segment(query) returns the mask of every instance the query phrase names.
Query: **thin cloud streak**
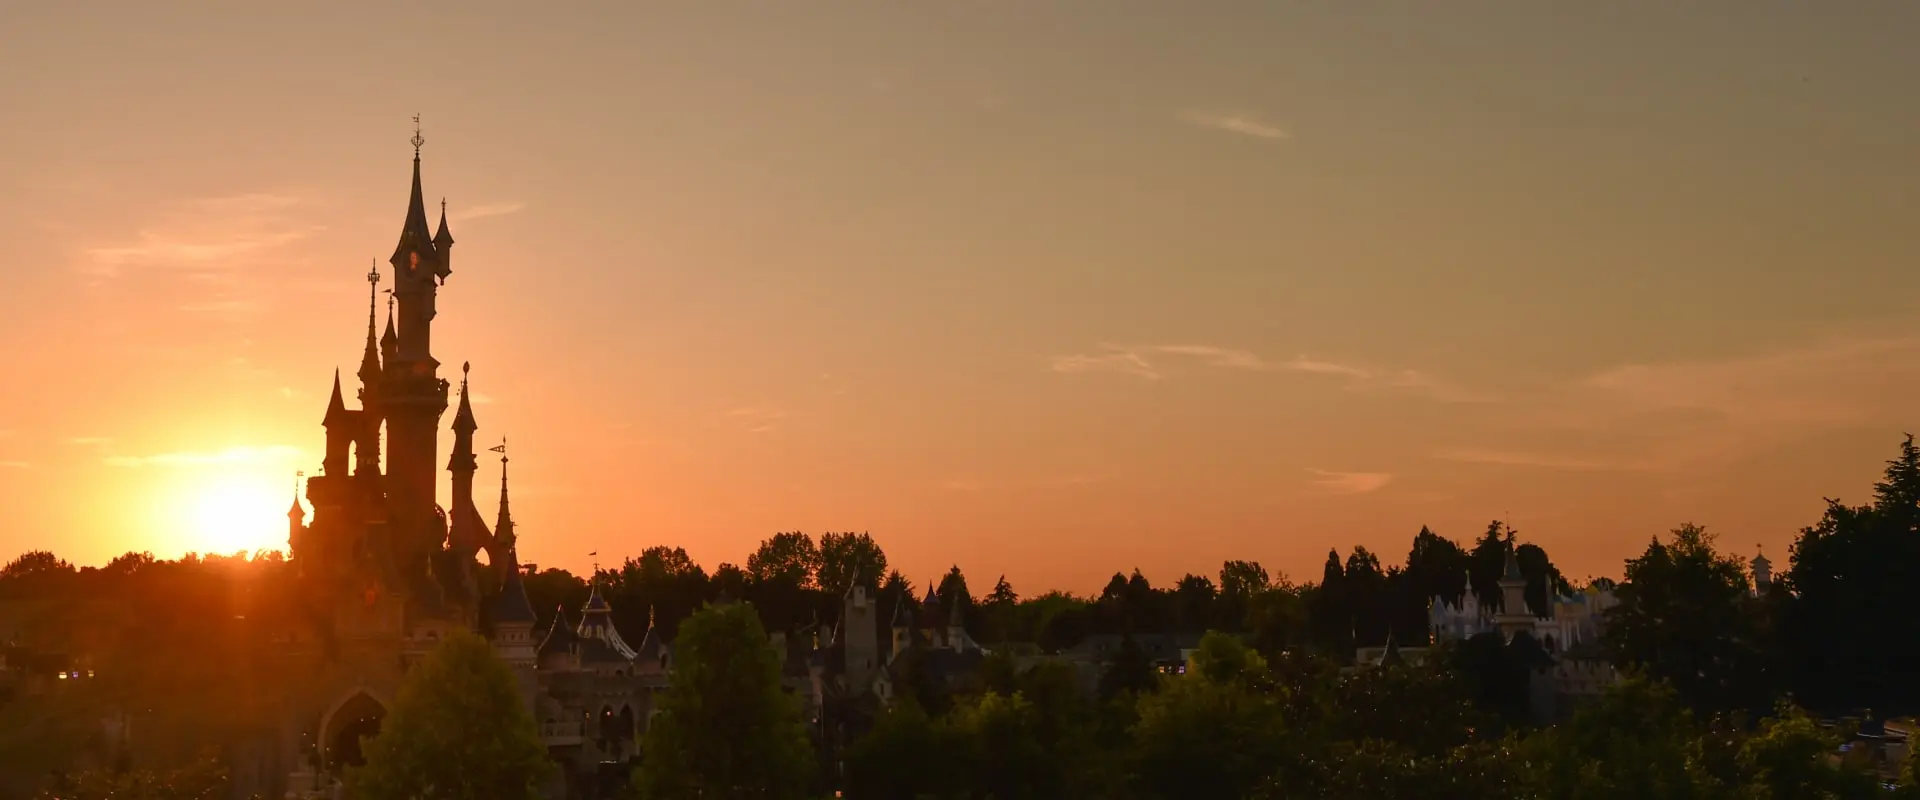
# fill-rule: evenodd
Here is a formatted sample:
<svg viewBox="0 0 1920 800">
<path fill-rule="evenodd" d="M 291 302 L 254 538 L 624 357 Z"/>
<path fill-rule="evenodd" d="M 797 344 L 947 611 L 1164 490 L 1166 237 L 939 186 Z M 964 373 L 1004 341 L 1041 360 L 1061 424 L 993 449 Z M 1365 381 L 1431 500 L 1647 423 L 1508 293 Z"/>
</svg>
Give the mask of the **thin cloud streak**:
<svg viewBox="0 0 1920 800">
<path fill-rule="evenodd" d="M 1159 380 L 1162 376 L 1138 354 L 1125 350 L 1098 355 L 1078 354 L 1054 357 L 1052 364 L 1053 371 L 1067 373 L 1110 372 L 1134 376 L 1150 380 Z"/>
<path fill-rule="evenodd" d="M 92 277 L 114 277 L 129 269 L 187 269 L 202 278 L 259 262 L 273 252 L 327 230 L 324 226 L 299 224 L 286 218 L 287 212 L 301 202 L 297 196 L 257 193 L 227 197 L 187 200 L 161 215 L 158 221 L 135 232 L 132 243 L 85 248 L 75 270 Z"/>
<path fill-rule="evenodd" d="M 461 210 L 450 210 L 448 216 L 451 222 L 462 222 L 489 217 L 504 216 L 520 212 L 528 206 L 522 202 L 504 202 L 478 205 Z"/>
<path fill-rule="evenodd" d="M 1302 355 L 1282 360 L 1269 359 L 1247 350 L 1199 344 L 1168 344 L 1137 348 L 1106 344 L 1107 353 L 1056 356 L 1052 369 L 1057 372 L 1114 372 L 1154 380 L 1163 378 L 1164 374 L 1146 354 L 1191 359 L 1209 367 L 1254 372 L 1293 372 L 1346 379 L 1348 389 L 1358 391 L 1384 389 L 1405 391 L 1452 403 L 1483 403 L 1500 402 L 1498 396 L 1470 390 L 1415 370 L 1386 371 L 1317 359 Z"/>
<path fill-rule="evenodd" d="M 1197 111 L 1188 111 L 1179 115 L 1180 120 L 1190 125 L 1267 140 L 1284 140 L 1290 138 L 1289 132 L 1282 128 L 1259 120 L 1251 115 Z"/>
<path fill-rule="evenodd" d="M 1497 466 L 1540 468 L 1573 471 L 1641 471 L 1659 468 L 1656 463 L 1627 460 L 1612 460 L 1564 454 L 1495 450 L 1472 448 L 1445 448 L 1433 454 L 1436 459 L 1455 462 Z"/>
<path fill-rule="evenodd" d="M 1330 493 L 1346 495 L 1366 494 L 1380 490 L 1392 482 L 1393 475 L 1389 473 L 1363 472 L 1347 472 L 1331 471 L 1308 467 L 1305 471 L 1317 477 L 1311 482 L 1313 486 Z"/>
<path fill-rule="evenodd" d="M 1883 424 L 1911 413 L 1904 400 L 1920 392 L 1920 333 L 1857 332 L 1830 336 L 1801 345 L 1719 359 L 1626 364 L 1602 369 L 1515 405 L 1510 432 L 1515 441 L 1435 454 L 1446 460 L 1543 469 L 1624 471 L 1709 472 L 1796 441 L 1847 428 Z M 1558 447 L 1527 446 L 1525 439 L 1542 435 L 1553 437 Z M 1566 447 L 1568 437 L 1587 446 Z"/>
</svg>

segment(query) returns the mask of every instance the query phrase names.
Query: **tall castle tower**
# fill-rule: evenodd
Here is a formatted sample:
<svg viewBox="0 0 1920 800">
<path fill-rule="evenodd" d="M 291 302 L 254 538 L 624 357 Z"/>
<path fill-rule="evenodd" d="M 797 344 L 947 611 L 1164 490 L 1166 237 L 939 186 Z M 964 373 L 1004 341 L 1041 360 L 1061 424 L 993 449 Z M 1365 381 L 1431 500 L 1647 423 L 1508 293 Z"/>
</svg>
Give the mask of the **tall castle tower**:
<svg viewBox="0 0 1920 800">
<path fill-rule="evenodd" d="M 448 407 L 449 382 L 438 376 L 439 361 L 431 354 L 431 327 L 436 314 L 436 291 L 450 274 L 450 252 L 453 240 L 448 230 L 444 202 L 437 235 L 428 228 L 421 182 L 420 146 L 425 143 L 417 128 L 411 143 L 415 146 L 409 203 L 397 245 L 389 261 L 394 273 L 392 292 L 397 302 L 397 338 L 392 356 L 384 366 L 378 388 L 380 412 L 386 424 L 388 447 L 387 491 L 396 566 L 408 571 L 423 566 L 447 535 L 447 521 L 435 503 L 438 467 L 437 446 L 439 420 Z"/>
</svg>

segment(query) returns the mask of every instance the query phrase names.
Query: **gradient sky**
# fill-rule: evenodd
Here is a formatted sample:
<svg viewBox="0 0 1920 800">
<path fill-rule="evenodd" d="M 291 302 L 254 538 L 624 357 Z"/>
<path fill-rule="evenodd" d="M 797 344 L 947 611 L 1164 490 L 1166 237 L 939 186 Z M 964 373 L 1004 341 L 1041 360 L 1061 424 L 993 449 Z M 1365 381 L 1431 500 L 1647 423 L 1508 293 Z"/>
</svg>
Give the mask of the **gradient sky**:
<svg viewBox="0 0 1920 800">
<path fill-rule="evenodd" d="M 1652 536 L 1691 519 L 1721 533 L 1727 549 L 1779 555 L 1830 495 L 1860 502 L 1903 431 L 1920 428 L 1920 150 L 1920 4 L 1908 2 L 1102 3 L 7 3 L 0 19 L 0 553 L 45 547 L 87 564 L 121 553 L 283 546 L 292 471 L 317 469 L 330 370 L 358 363 L 370 261 L 389 255 L 405 212 L 412 114 L 424 117 L 426 193 L 449 200 L 457 242 L 433 342 L 450 378 L 471 359 L 481 437 L 510 436 L 523 560 L 574 568 L 657 543 L 681 544 L 710 569 L 778 530 L 871 530 L 917 584 L 956 562 L 979 581 L 1094 591 L 1113 570 L 1140 567 L 1159 583 L 1243 557 L 1310 580 L 1330 546 L 1367 545 L 1397 563 L 1422 523 L 1462 541 L 1506 517 L 1573 576 L 1612 574 Z M 227 503 L 259 518 L 258 536 L 208 533 L 199 515 Z"/>
</svg>

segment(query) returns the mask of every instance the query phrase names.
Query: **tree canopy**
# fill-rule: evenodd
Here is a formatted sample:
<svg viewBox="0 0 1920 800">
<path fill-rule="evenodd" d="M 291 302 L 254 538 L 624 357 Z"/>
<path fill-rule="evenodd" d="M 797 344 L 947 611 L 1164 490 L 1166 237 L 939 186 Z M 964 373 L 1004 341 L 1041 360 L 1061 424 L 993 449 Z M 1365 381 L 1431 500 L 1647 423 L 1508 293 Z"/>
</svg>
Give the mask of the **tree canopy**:
<svg viewBox="0 0 1920 800">
<path fill-rule="evenodd" d="M 458 630 L 450 634 L 406 674 L 377 735 L 363 745 L 366 763 L 348 770 L 346 783 L 351 796 L 368 800 L 396 798 L 445 798 L 449 800 L 503 800 L 540 797 L 540 783 L 553 769 L 519 685 L 509 667 L 494 655 L 489 644 L 476 634 Z"/>
</svg>

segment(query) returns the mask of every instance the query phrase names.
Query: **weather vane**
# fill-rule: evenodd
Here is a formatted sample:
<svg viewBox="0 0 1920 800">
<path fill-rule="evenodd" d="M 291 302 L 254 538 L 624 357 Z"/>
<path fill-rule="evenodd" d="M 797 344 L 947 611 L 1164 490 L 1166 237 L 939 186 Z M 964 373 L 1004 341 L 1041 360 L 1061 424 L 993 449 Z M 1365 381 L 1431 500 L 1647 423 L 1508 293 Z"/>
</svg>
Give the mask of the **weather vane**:
<svg viewBox="0 0 1920 800">
<path fill-rule="evenodd" d="M 377 258 L 371 262 L 369 272 L 367 278 L 371 284 L 378 284 L 380 280 L 380 274 L 377 268 Z"/>
<path fill-rule="evenodd" d="M 413 119 L 415 127 L 414 134 L 410 141 L 416 149 L 416 157 L 425 141 L 421 133 L 421 118 L 419 114 L 414 114 Z"/>
</svg>

